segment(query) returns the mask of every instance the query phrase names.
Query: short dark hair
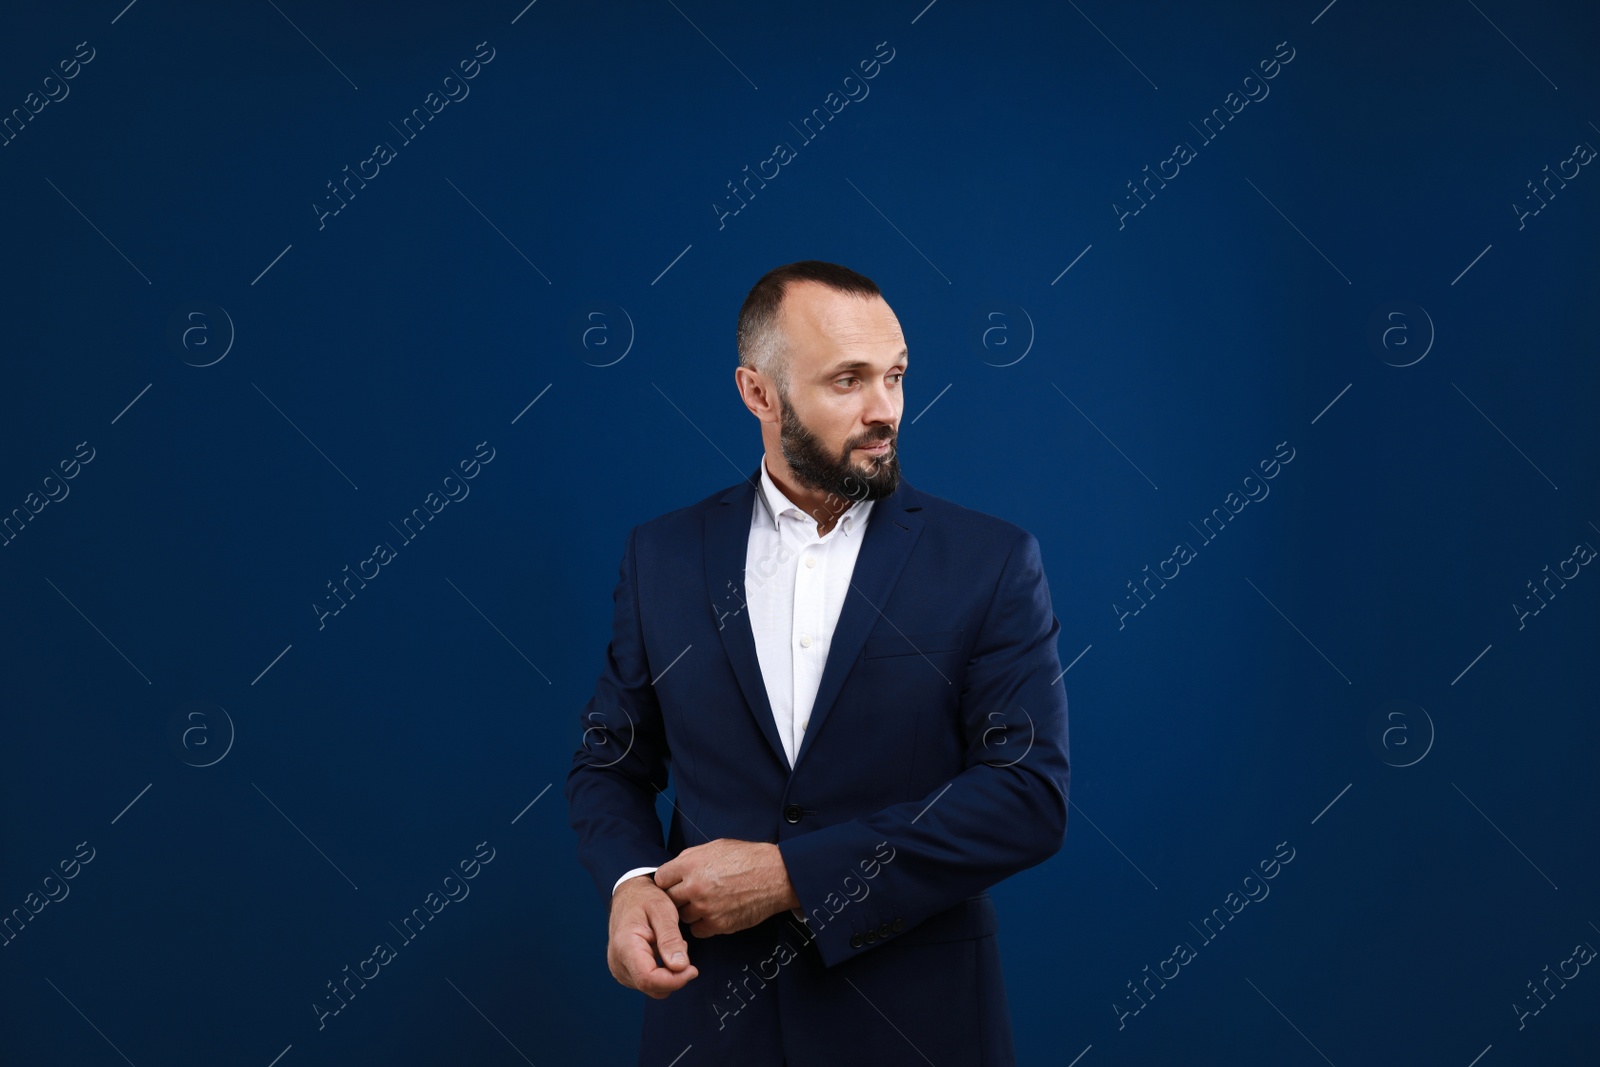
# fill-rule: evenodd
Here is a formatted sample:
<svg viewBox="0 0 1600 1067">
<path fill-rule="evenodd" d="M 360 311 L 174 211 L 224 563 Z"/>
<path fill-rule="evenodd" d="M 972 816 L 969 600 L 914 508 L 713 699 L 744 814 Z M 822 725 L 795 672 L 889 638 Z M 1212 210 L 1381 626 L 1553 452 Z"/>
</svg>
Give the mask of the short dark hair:
<svg viewBox="0 0 1600 1067">
<path fill-rule="evenodd" d="M 866 298 L 882 295 L 878 285 L 868 277 L 841 265 L 817 260 L 804 260 L 774 268 L 761 277 L 750 290 L 739 312 L 736 331 L 739 364 L 768 376 L 777 382 L 780 396 L 786 394 L 788 386 L 788 356 L 777 320 L 788 284 L 798 281 L 817 282 L 833 290 Z"/>
</svg>

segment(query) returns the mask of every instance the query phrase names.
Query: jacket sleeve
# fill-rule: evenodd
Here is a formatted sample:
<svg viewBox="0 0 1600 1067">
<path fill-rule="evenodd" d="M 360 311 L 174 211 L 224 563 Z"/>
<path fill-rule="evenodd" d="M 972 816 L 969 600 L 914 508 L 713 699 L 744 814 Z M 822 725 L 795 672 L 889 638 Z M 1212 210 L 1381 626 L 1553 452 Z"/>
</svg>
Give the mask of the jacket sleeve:
<svg viewBox="0 0 1600 1067">
<path fill-rule="evenodd" d="M 654 799 L 668 784 L 669 759 L 660 709 L 644 647 L 638 592 L 635 527 L 629 535 L 614 593 L 613 631 L 603 669 L 581 719 L 582 738 L 565 783 L 569 822 L 578 837 L 577 853 L 608 909 L 616 880 L 629 869 L 663 865 L 669 858 Z"/>
<path fill-rule="evenodd" d="M 955 777 L 923 797 L 780 841 L 780 852 L 825 964 L 829 966 L 880 945 L 1016 872 L 1041 863 L 1060 849 L 1066 828 L 1069 767 L 1065 695 L 1056 643 L 1061 626 L 1052 609 L 1036 538 L 1025 531 L 1010 552 L 978 632 L 959 701 L 965 766 Z"/>
</svg>

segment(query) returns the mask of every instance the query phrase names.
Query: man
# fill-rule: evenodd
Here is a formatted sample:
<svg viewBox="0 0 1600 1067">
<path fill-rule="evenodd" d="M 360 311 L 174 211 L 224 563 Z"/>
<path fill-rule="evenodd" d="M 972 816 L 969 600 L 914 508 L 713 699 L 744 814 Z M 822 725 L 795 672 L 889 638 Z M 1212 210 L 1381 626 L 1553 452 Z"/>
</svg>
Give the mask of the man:
<svg viewBox="0 0 1600 1067">
<path fill-rule="evenodd" d="M 1014 1056 L 989 886 L 1056 853 L 1065 834 L 1068 776 L 1066 710 L 1054 617 L 1036 539 L 1019 527 L 916 490 L 901 478 L 897 446 L 908 352 L 898 321 L 872 280 L 836 264 L 804 261 L 772 270 L 753 287 L 739 314 L 737 389 L 761 425 L 764 462 L 746 481 L 632 529 L 621 564 L 611 643 L 565 788 L 580 857 L 610 908 L 608 963 L 618 982 L 647 994 L 639 1064 L 831 1067 L 854 1064 L 1013 1064 Z M 665 844 L 654 803 L 670 779 L 677 790 Z"/>
</svg>

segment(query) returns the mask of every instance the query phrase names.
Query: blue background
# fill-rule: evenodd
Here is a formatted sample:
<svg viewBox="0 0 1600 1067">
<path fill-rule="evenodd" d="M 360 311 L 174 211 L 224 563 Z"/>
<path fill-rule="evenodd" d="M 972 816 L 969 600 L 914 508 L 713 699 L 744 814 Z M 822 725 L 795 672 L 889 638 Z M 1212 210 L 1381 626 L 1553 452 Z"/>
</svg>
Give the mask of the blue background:
<svg viewBox="0 0 1600 1067">
<path fill-rule="evenodd" d="M 609 636 L 611 590 L 629 527 L 723 488 L 756 468 L 760 437 L 733 389 L 734 320 L 745 291 L 769 267 L 811 257 L 848 264 L 880 283 L 910 342 L 900 460 L 912 485 L 1021 524 L 1039 538 L 1061 634 L 1074 763 L 1068 843 L 1056 857 L 995 887 L 1017 1047 L 1024 1063 L 1590 1063 L 1600 1028 L 1600 980 L 1583 968 L 1537 1013 L 1528 986 L 1600 936 L 1594 669 L 1600 581 L 1587 566 L 1539 606 L 1527 586 L 1600 539 L 1594 326 L 1600 181 L 1586 165 L 1538 212 L 1527 185 L 1599 139 L 1593 8 L 1579 3 L 1001 4 L 496 3 L 343 5 L 110 2 L 16 10 L 0 43 L 0 114 L 21 108 L 0 151 L 5 321 L 0 433 L 5 676 L 0 914 L 14 917 L 0 948 L 0 1058 L 9 1063 L 632 1063 L 642 1000 L 606 972 L 604 915 L 576 858 L 560 789 Z M 492 861 L 337 1017 L 310 1008 L 483 842 Z M 493 457 L 411 544 L 392 529 L 483 444 Z M 393 128 L 482 43 L 491 61 L 407 144 Z M 1284 842 L 1295 858 L 1209 943 L 1195 928 Z M 883 43 L 893 57 L 809 144 L 793 129 Z M 1212 542 L 1194 529 L 1283 444 L 1294 456 Z M 1194 128 L 1280 49 L 1289 61 L 1209 143 Z M 388 540 L 398 555 L 335 616 L 327 586 Z M 728 185 L 782 141 L 798 154 L 735 215 Z M 397 155 L 334 216 L 328 186 L 382 141 Z M 1135 214 L 1130 187 L 1181 141 L 1196 155 Z M 94 57 L 35 115 L 25 102 L 82 42 Z M 1129 987 L 1185 941 L 1197 956 L 1152 998 Z M 1129 588 L 1187 540 L 1197 553 L 1152 599 Z M 45 877 L 91 849 L 70 882 Z"/>
</svg>

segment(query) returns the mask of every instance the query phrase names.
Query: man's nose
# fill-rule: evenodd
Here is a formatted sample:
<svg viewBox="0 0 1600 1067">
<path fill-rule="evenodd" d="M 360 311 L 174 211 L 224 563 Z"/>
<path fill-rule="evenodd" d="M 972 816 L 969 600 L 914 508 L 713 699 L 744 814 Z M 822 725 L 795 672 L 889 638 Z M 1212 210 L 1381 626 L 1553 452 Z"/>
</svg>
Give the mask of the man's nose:
<svg viewBox="0 0 1600 1067">
<path fill-rule="evenodd" d="M 895 404 L 891 389 L 887 384 L 881 382 L 871 390 L 867 408 L 863 413 L 864 420 L 870 424 L 893 424 L 898 417 L 899 411 Z"/>
</svg>

